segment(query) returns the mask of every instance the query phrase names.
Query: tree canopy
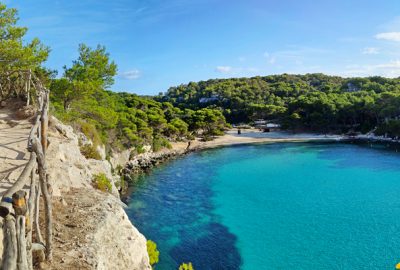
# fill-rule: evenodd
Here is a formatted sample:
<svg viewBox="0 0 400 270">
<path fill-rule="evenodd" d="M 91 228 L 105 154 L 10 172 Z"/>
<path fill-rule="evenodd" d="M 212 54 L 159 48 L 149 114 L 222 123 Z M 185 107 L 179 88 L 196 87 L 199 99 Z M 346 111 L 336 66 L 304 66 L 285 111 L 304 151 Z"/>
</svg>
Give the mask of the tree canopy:
<svg viewBox="0 0 400 270">
<path fill-rule="evenodd" d="M 227 125 L 225 118 L 220 110 L 212 109 L 182 110 L 167 102 L 159 102 L 149 97 L 141 97 L 134 94 L 124 93 L 117 93 L 107 90 L 113 83 L 118 68 L 102 45 L 94 49 L 82 44 L 79 47 L 79 58 L 72 63 L 70 68 L 65 67 L 63 77 L 51 80 L 51 94 L 53 113 L 67 123 L 71 123 L 80 130 L 96 144 L 104 143 L 109 148 L 123 149 L 133 147 L 139 149 L 146 144 L 151 145 L 154 151 L 169 146 L 169 141 L 177 141 L 191 139 L 197 135 L 207 139 L 215 135 L 220 135 Z"/>
<path fill-rule="evenodd" d="M 83 99 L 88 97 L 98 91 L 109 88 L 114 82 L 114 77 L 117 72 L 117 67 L 115 63 L 109 59 L 109 55 L 106 51 L 105 47 L 98 45 L 96 49 L 92 49 L 84 44 L 79 44 L 79 58 L 73 62 L 72 67 L 68 68 L 64 65 L 64 74 L 62 78 L 58 80 L 53 80 L 51 88 L 53 93 L 56 98 L 62 101 L 64 109 L 67 110 L 72 101 L 76 99 Z"/>
<path fill-rule="evenodd" d="M 165 94 L 160 94 L 156 99 L 162 102 L 169 102 L 182 109 L 198 110 L 205 108 L 211 108 L 220 110 L 230 123 L 251 122 L 260 118 L 281 123 L 285 127 L 291 129 L 301 129 L 326 132 L 339 132 L 356 131 L 367 132 L 381 125 L 386 121 L 400 116 L 400 78 L 391 79 L 380 77 L 358 78 L 344 78 L 319 74 L 293 75 L 284 74 L 270 76 L 246 78 L 219 79 L 189 83 L 170 88 Z"/>
<path fill-rule="evenodd" d="M 16 9 L 12 8 L 7 8 L 5 4 L 0 3 L 0 72 L 3 72 L 16 69 L 31 69 L 35 70 L 41 67 L 41 64 L 46 61 L 49 53 L 49 48 L 43 45 L 37 37 L 28 42 L 24 38 L 28 29 L 17 25 L 18 19 L 18 13 Z"/>
</svg>

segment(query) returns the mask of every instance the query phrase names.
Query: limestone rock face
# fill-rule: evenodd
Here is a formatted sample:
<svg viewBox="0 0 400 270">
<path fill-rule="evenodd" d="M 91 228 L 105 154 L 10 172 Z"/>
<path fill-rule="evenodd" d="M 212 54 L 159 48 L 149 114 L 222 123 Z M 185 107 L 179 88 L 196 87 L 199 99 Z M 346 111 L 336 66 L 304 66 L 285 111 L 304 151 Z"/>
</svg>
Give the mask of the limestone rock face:
<svg viewBox="0 0 400 270">
<path fill-rule="evenodd" d="M 130 154 L 133 149 L 129 149 L 121 152 L 113 152 L 110 159 L 110 162 L 115 169 L 118 165 L 124 167 L 126 163 L 128 163 L 130 158 Z"/>
<path fill-rule="evenodd" d="M 70 188 L 91 187 L 93 175 L 103 173 L 112 181 L 112 194 L 119 197 L 115 184 L 119 179 L 111 173 L 111 166 L 109 162 L 105 160 L 101 160 L 87 159 L 80 153 L 79 142 L 80 137 L 74 133 L 72 127 L 64 125 L 52 116 L 51 121 L 52 132 L 49 133 L 50 137 L 50 143 L 47 151 L 48 171 L 50 177 L 50 181 L 53 191 L 53 196 L 61 196 L 61 192 L 70 190 Z"/>
<path fill-rule="evenodd" d="M 93 235 L 94 243 L 94 247 L 96 251 L 97 265 L 97 269 L 101 270 L 114 269 L 129 269 L 140 270 L 151 269 L 146 247 L 146 239 L 130 222 L 126 213 L 122 210 L 120 205 L 110 195 L 103 203 L 104 207 L 102 219 L 98 220 L 97 227 Z"/>
<path fill-rule="evenodd" d="M 144 270 L 151 269 L 147 252 L 145 237 L 131 224 L 126 214 L 121 207 L 121 201 L 110 194 L 91 189 L 82 188 L 78 189 L 72 188 L 71 190 L 63 194 L 63 200 L 56 200 L 53 205 L 57 215 L 54 216 L 55 220 L 55 244 L 53 257 L 52 270 L 70 269 L 97 269 L 101 270 L 116 269 L 131 269 Z"/>
<path fill-rule="evenodd" d="M 62 238 L 61 242 L 75 241 L 72 246 L 82 247 L 72 251 L 62 250 L 67 245 L 60 244 L 58 261 L 62 263 L 57 267 L 57 259 L 52 264 L 53 269 L 64 269 L 68 263 L 72 268 L 67 269 L 80 269 L 83 258 L 88 269 L 145 269 L 151 269 L 147 252 L 145 237 L 133 226 L 123 209 L 123 204 L 120 200 L 115 184 L 120 178 L 113 175 L 111 164 L 105 160 L 86 159 L 80 152 L 79 145 L 79 137 L 73 131 L 72 127 L 64 125 L 53 116 L 50 121 L 50 128 L 49 133 L 50 143 L 47 151 L 48 171 L 53 196 L 56 203 L 54 207 L 58 213 L 55 224 L 59 228 L 58 237 Z M 112 194 L 104 193 L 94 189 L 92 185 L 93 174 L 103 173 L 111 180 L 113 189 Z M 70 225 L 74 219 L 73 230 L 69 232 L 63 231 L 69 226 L 61 225 L 65 223 Z M 64 202 L 57 207 L 57 201 Z M 68 217 L 68 220 L 63 220 L 63 217 Z M 83 232 L 82 237 L 78 235 Z M 55 249 L 55 258 L 57 253 Z"/>
</svg>

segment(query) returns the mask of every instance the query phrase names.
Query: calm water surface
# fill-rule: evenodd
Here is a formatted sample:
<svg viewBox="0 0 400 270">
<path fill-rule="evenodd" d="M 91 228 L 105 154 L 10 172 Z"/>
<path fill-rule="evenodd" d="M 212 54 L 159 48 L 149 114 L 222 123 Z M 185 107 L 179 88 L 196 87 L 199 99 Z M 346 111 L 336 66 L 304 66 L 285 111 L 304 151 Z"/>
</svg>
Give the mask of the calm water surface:
<svg viewBox="0 0 400 270">
<path fill-rule="evenodd" d="M 272 269 L 319 269 L 323 270 L 342 269 L 394 269 L 394 265 L 400 261 L 400 154 L 392 151 L 349 144 L 329 143 L 285 143 L 230 147 L 198 152 L 171 162 L 155 170 L 151 174 L 141 178 L 132 196 L 127 212 L 132 221 L 147 238 L 157 242 L 161 254 L 157 270 L 176 269 L 181 262 L 192 262 L 196 270 L 242 269 L 247 270 Z"/>
</svg>

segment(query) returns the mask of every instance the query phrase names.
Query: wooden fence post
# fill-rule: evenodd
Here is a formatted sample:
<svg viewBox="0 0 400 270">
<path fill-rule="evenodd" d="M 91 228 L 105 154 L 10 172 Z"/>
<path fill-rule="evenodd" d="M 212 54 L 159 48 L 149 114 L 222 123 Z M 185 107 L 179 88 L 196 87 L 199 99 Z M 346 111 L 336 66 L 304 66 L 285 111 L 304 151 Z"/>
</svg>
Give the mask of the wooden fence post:
<svg viewBox="0 0 400 270">
<path fill-rule="evenodd" d="M 3 258 L 2 265 L 1 269 L 14 270 L 18 269 L 17 268 L 17 247 L 16 230 L 16 226 L 14 217 L 11 215 L 7 215 L 4 219 L 4 223 L 3 227 L 4 237 Z"/>
<path fill-rule="evenodd" d="M 28 269 L 27 256 L 27 251 L 25 233 L 25 228 L 26 216 L 28 208 L 26 201 L 26 191 L 21 190 L 15 193 L 12 196 L 14 212 L 16 216 L 16 227 L 17 249 L 17 266 L 18 270 L 24 270 Z"/>
<path fill-rule="evenodd" d="M 38 164 L 39 178 L 40 188 L 43 195 L 45 210 L 46 238 L 46 259 L 51 262 L 52 259 L 52 206 L 51 197 L 48 191 L 47 182 L 46 166 L 44 153 L 40 147 L 40 143 L 38 143 L 36 138 L 34 138 L 32 144 L 33 149 L 36 153 L 38 158 Z"/>
</svg>

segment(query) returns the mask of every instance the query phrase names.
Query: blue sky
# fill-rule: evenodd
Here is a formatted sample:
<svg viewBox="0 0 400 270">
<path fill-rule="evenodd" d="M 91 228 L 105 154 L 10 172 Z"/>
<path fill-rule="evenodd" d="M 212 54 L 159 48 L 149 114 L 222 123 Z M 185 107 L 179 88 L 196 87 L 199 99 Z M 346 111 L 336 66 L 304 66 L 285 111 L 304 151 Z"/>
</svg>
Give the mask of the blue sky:
<svg viewBox="0 0 400 270">
<path fill-rule="evenodd" d="M 98 0 L 9 0 L 4 2 L 10 7 L 15 7 L 19 10 L 20 24 L 29 27 L 28 38 L 38 37 L 53 50 L 45 66 L 62 71 L 64 65 L 69 66 L 77 56 L 78 43 L 85 43 L 91 46 L 105 45 L 112 58 L 118 65 L 119 72 L 112 90 L 133 92 L 140 94 L 155 94 L 166 91 L 168 87 L 188 82 L 208 79 L 289 73 L 304 73 L 319 72 L 344 76 L 359 76 L 378 75 L 390 77 L 400 77 L 400 0 L 394 0 L 330 0 L 263 0 L 129 0 L 102 1 Z"/>
</svg>

